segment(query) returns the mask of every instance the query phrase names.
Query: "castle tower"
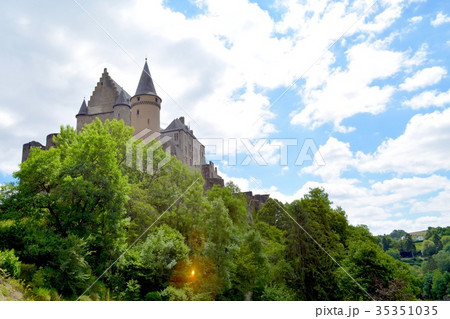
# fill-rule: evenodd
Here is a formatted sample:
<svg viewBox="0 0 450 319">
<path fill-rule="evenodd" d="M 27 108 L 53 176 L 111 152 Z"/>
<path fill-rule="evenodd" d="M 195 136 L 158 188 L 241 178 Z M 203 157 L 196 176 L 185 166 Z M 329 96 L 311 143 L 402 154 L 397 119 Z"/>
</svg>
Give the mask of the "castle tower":
<svg viewBox="0 0 450 319">
<path fill-rule="evenodd" d="M 80 131 L 83 125 L 89 122 L 89 118 L 87 106 L 85 99 L 83 99 L 83 101 L 79 111 L 77 115 L 76 114 L 77 122 L 77 131 Z"/>
<path fill-rule="evenodd" d="M 124 121 L 126 125 L 130 126 L 131 124 L 131 119 L 130 115 L 131 113 L 130 108 L 131 108 L 129 95 L 122 89 L 114 105 L 113 104 L 114 117 L 115 119 Z"/>
<path fill-rule="evenodd" d="M 135 95 L 131 99 L 131 124 L 134 128 L 136 134 L 147 128 L 154 132 L 160 132 L 160 120 L 161 98 L 157 95 L 150 73 L 148 65 L 146 60 Z"/>
</svg>

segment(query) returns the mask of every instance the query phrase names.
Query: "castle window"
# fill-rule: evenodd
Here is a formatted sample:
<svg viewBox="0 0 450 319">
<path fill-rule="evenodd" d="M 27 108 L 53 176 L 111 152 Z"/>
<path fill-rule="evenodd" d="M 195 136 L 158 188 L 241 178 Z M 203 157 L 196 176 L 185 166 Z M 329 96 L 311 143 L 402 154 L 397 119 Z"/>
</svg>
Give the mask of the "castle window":
<svg viewBox="0 0 450 319">
<path fill-rule="evenodd" d="M 101 85 L 103 85 L 103 82 L 101 82 Z"/>
<path fill-rule="evenodd" d="M 178 141 L 178 133 L 175 133 L 174 137 L 175 141 Z"/>
<path fill-rule="evenodd" d="M 149 122 L 150 122 L 148 118 L 148 124 L 149 126 Z"/>
<path fill-rule="evenodd" d="M 137 116 L 139 116 L 139 108 L 137 111 Z"/>
<path fill-rule="evenodd" d="M 140 101 L 140 97 L 137 97 L 137 101 Z"/>
</svg>

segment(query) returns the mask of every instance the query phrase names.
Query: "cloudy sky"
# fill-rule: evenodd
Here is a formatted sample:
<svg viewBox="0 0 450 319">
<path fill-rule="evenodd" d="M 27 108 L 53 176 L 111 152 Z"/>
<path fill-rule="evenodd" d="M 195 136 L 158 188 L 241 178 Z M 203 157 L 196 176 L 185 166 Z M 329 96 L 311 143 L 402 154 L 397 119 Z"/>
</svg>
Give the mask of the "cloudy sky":
<svg viewBox="0 0 450 319">
<path fill-rule="evenodd" d="M 209 159 L 213 159 L 224 177 L 235 182 L 244 190 L 267 193 L 286 202 L 301 198 L 311 187 L 322 186 L 336 205 L 344 208 L 352 224 L 367 224 L 376 235 L 398 228 L 416 232 L 427 226 L 450 225 L 450 5 L 448 0 L 357 0 L 353 1 L 309 0 L 220 0 L 78 1 L 21 0 L 0 3 L 0 33 L 2 41 L 0 52 L 0 144 L 0 183 L 11 181 L 20 161 L 22 144 L 34 140 L 44 143 L 46 134 L 59 131 L 60 125 L 76 125 L 75 117 L 84 97 L 89 98 L 104 68 L 129 94 L 134 94 L 145 57 L 149 60 L 150 68 L 158 93 L 163 100 L 161 118 L 163 127 L 176 117 L 183 116 L 208 148 Z"/>
</svg>

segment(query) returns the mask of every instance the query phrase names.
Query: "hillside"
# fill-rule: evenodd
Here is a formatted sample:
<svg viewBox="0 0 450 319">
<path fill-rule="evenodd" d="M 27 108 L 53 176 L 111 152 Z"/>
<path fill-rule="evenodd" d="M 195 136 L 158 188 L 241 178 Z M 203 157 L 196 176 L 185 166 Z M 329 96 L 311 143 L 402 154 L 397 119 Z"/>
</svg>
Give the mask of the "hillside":
<svg viewBox="0 0 450 319">
<path fill-rule="evenodd" d="M 419 270 L 397 259 L 416 255 L 411 235 L 398 230 L 390 237 L 376 238 L 365 225 L 351 225 L 343 208 L 333 206 L 325 190 L 321 188 L 310 189 L 307 194 L 289 203 L 283 203 L 271 198 L 259 209 L 251 206 L 247 197 L 232 182 L 224 187 L 217 185 L 206 191 L 200 172 L 191 170 L 174 156 L 163 166 L 157 166 L 167 156 L 161 148 L 154 150 L 154 174 L 148 174 L 134 167 L 127 166 L 125 154 L 132 132 L 122 121 L 95 121 L 84 126 L 80 132 L 65 126 L 54 140 L 56 147 L 46 150 L 33 147 L 29 157 L 14 175 L 20 182 L 15 185 L 0 186 L 0 268 L 16 280 L 23 281 L 26 291 L 12 279 L 3 280 L 3 299 L 22 300 L 29 290 L 32 300 L 199 300 L 278 300 L 398 300 L 441 299 L 447 292 L 441 288 L 448 283 L 445 266 L 447 244 L 437 246 L 429 271 Z M 426 231 L 435 241 L 445 243 L 444 229 Z M 429 272 L 433 276 L 425 283 Z"/>
<path fill-rule="evenodd" d="M 13 279 L 0 276 L 0 301 L 20 301 L 27 300 L 24 296 L 24 288 L 20 283 Z"/>
</svg>

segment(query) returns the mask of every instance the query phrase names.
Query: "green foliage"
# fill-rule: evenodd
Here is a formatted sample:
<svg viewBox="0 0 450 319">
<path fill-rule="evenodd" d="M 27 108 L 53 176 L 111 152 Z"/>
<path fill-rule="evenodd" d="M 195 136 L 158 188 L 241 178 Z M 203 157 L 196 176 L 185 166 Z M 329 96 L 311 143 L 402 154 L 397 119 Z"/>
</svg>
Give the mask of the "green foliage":
<svg viewBox="0 0 450 319">
<path fill-rule="evenodd" d="M 439 271 L 435 271 L 432 278 L 433 282 L 431 290 L 431 294 L 434 300 L 442 300 L 444 295 L 446 294 L 448 283 L 448 275 L 447 277 Z"/>
<path fill-rule="evenodd" d="M 270 225 L 275 226 L 280 229 L 285 229 L 285 224 L 289 222 L 288 218 L 284 212 L 285 208 L 282 203 L 275 199 L 269 198 L 263 206 L 257 213 L 257 220 L 264 222 Z"/>
<path fill-rule="evenodd" d="M 437 254 L 432 257 L 436 264 L 438 270 L 443 273 L 448 272 L 450 272 L 450 253 L 442 250 Z"/>
<path fill-rule="evenodd" d="M 119 298 L 122 300 L 135 301 L 141 300 L 140 299 L 140 293 L 141 287 L 137 280 L 133 279 L 132 279 L 128 281 L 126 285 L 126 289 L 121 293 Z"/>
<path fill-rule="evenodd" d="M 256 230 L 251 230 L 246 234 L 244 235 L 239 245 L 239 249 L 233 251 L 234 266 L 232 270 L 231 280 L 234 286 L 238 288 L 241 295 L 245 298 L 249 298 L 250 295 L 253 298 L 258 298 L 258 293 L 260 294 L 264 287 L 267 283 L 267 279 L 266 275 L 268 270 L 268 264 L 267 257 L 264 253 L 260 235 Z"/>
<path fill-rule="evenodd" d="M 164 289 L 161 293 L 161 297 L 165 300 L 172 301 L 187 301 L 192 300 L 192 289 L 186 288 L 182 289 L 176 288 L 172 286 L 168 286 L 168 287 Z"/>
<path fill-rule="evenodd" d="M 394 239 L 399 240 L 407 234 L 404 230 L 395 230 L 390 233 L 390 237 Z"/>
<path fill-rule="evenodd" d="M 337 298 L 336 294 L 337 280 L 335 271 L 337 266 L 333 261 L 320 247 L 328 252 L 332 252 L 335 257 L 341 254 L 344 247 L 340 239 L 345 237 L 346 230 L 340 230 L 344 233 L 339 234 L 333 228 L 330 222 L 343 216 L 341 212 L 336 212 L 330 207 L 331 203 L 323 189 L 313 189 L 299 201 L 295 201 L 288 206 L 288 211 L 297 223 L 289 223 L 286 230 L 287 242 L 286 254 L 293 270 L 290 275 L 289 282 L 289 287 L 297 290 L 302 299 L 307 300 L 328 300 Z"/>
<path fill-rule="evenodd" d="M 131 296 L 132 294 L 142 296 L 151 291 L 156 291 L 164 288 L 170 279 L 178 263 L 188 258 L 189 249 L 184 241 L 184 237 L 177 230 L 173 229 L 166 225 L 161 225 L 151 231 L 144 242 L 136 244 L 119 263 L 118 268 L 111 278 L 115 285 L 113 288 L 120 299 L 125 299 Z M 125 295 L 122 290 L 126 291 Z M 136 288 L 139 284 L 139 289 Z"/>
<path fill-rule="evenodd" d="M 15 278 L 19 278 L 21 271 L 21 263 L 18 258 L 19 257 L 15 256 L 14 250 L 8 250 L 6 251 L 0 251 L 0 269 L 4 270 L 9 275 Z"/>
<path fill-rule="evenodd" d="M 296 297 L 294 292 L 290 289 L 284 286 L 268 285 L 264 287 L 264 291 L 261 297 L 261 300 L 268 301 L 292 301 L 296 300 Z"/>
<path fill-rule="evenodd" d="M 26 293 L 36 300 L 76 299 L 107 268 L 106 274 L 79 300 L 366 300 L 367 296 L 336 263 L 340 264 L 367 291 L 378 300 L 413 300 L 419 297 L 441 299 L 447 292 L 449 278 L 450 228 L 429 228 L 423 249 L 426 259 L 420 269 L 398 261 L 400 253 L 414 256 L 413 262 L 419 262 L 411 236 L 400 230 L 375 238 L 366 226 L 349 226 L 345 211 L 339 207 L 334 208 L 325 191 L 319 188 L 312 189 L 302 198 L 285 204 L 270 198 L 259 211 L 247 211 L 249 204 L 245 195 L 231 182 L 225 187 L 215 186 L 204 194 L 201 172 L 190 169 L 174 157 L 159 169 L 156 164 L 167 156 L 160 147 L 154 153 L 154 173 L 149 175 L 125 164 L 125 150 L 133 131 L 121 121 L 105 121 L 96 120 L 78 132 L 65 126 L 54 140 L 56 147 L 45 152 L 35 147 L 15 175 L 19 184 L 0 185 L 0 271 L 25 281 L 26 287 L 17 282 L 17 289 L 12 289 L 11 278 L 0 280 L 8 294 L 4 299 L 27 299 Z M 125 253 L 112 267 L 108 268 L 124 251 Z M 154 147 L 156 141 L 146 147 Z"/>
<path fill-rule="evenodd" d="M 230 217 L 235 224 L 241 224 L 245 222 L 247 218 L 247 200 L 236 185 L 231 182 L 226 185 L 227 186 L 222 188 L 215 184 L 212 189 L 207 192 L 207 197 L 211 202 L 215 199 L 221 198 L 224 204 L 228 211 Z"/>
<path fill-rule="evenodd" d="M 144 300 L 149 301 L 162 301 L 162 297 L 160 292 L 154 291 L 155 292 L 150 292 L 145 295 Z"/>
<path fill-rule="evenodd" d="M 400 248 L 399 248 L 401 256 L 404 257 L 414 257 L 414 256 L 416 253 L 416 248 L 413 242 L 412 238 L 410 234 L 406 234 L 402 240 L 400 242 Z"/>
<path fill-rule="evenodd" d="M 228 250 L 228 246 L 230 245 L 232 226 L 232 221 L 228 214 L 228 212 L 221 198 L 213 200 L 210 211 L 205 215 L 205 228 L 208 239 L 205 246 L 205 256 L 209 257 L 217 266 L 219 275 L 224 282 L 226 282 L 229 276 L 229 270 L 230 264 Z"/>
<path fill-rule="evenodd" d="M 430 256 L 436 253 L 436 247 L 433 241 L 429 240 L 424 240 L 423 242 L 422 251 L 422 255 L 425 256 Z"/>
<path fill-rule="evenodd" d="M 71 234 L 83 238 L 90 237 L 89 248 L 92 252 L 91 258 L 99 269 L 116 256 L 125 243 L 125 206 L 129 189 L 127 181 L 120 169 L 120 162 L 123 156 L 119 151 L 123 147 L 119 144 L 131 135 L 130 130 L 122 130 L 123 137 L 114 137 L 123 125 L 117 121 L 107 122 L 103 125 L 98 119 L 85 127 L 78 135 L 72 128 L 61 128 L 61 134 L 56 138 L 55 142 L 58 147 L 45 151 L 35 148 L 31 150 L 29 159 L 21 164 L 21 169 L 13 175 L 20 179 L 15 198 L 21 216 L 27 218 L 33 223 L 43 224 L 46 229 L 63 238 Z"/>
<path fill-rule="evenodd" d="M 19 301 L 32 300 L 35 298 L 30 290 L 19 280 L 9 277 L 5 277 L 2 275 L 2 271 L 0 268 L 0 301 Z"/>
<path fill-rule="evenodd" d="M 415 286 L 410 272 L 407 265 L 395 260 L 384 252 L 379 246 L 369 242 L 352 241 L 349 246 L 348 256 L 343 262 L 348 268 L 352 270 L 352 274 L 363 288 L 376 300 L 412 300 L 419 292 Z M 367 295 L 356 285 L 344 277 L 340 277 L 348 282 L 343 282 L 341 287 L 345 287 L 343 293 L 345 294 L 351 291 L 350 295 L 357 296 L 359 295 L 359 299 L 367 300 Z"/>
<path fill-rule="evenodd" d="M 34 295 L 34 299 L 38 301 L 57 301 L 61 300 L 61 298 L 55 289 L 46 288 L 42 287 L 38 287 L 33 290 Z"/>
<path fill-rule="evenodd" d="M 400 254 L 398 250 L 396 249 L 392 249 L 392 248 L 386 251 L 387 254 L 395 259 L 399 260 L 400 258 Z"/>
</svg>

